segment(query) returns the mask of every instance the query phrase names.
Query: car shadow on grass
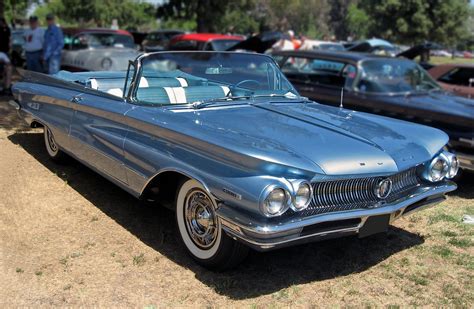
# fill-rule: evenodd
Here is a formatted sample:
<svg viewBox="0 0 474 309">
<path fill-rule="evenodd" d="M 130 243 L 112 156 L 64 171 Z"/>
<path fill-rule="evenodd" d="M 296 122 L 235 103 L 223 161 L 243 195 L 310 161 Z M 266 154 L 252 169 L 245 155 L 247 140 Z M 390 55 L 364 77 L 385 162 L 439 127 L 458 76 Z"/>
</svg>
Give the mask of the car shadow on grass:
<svg viewBox="0 0 474 309">
<path fill-rule="evenodd" d="M 449 195 L 456 196 L 461 198 L 470 199 L 474 199 L 474 172 L 472 171 L 463 171 L 458 180 L 456 180 L 458 187 L 458 189 L 450 193 Z"/>
<path fill-rule="evenodd" d="M 71 187 L 116 222 L 133 234 L 144 243 L 176 263 L 193 271 L 197 279 L 214 289 L 217 293 L 236 299 L 244 299 L 273 293 L 300 284 L 344 276 L 353 273 L 361 272 L 385 260 L 392 255 L 423 243 L 423 237 L 392 226 L 388 233 L 361 239 L 350 237 L 297 246 L 266 253 L 251 252 L 248 258 L 236 269 L 221 273 L 211 272 L 195 264 L 180 243 L 173 212 L 162 207 L 147 204 L 137 200 L 116 186 L 78 162 L 72 159 L 66 164 L 58 165 L 49 159 L 44 149 L 42 134 L 37 133 L 16 133 L 9 136 L 10 141 L 22 147 L 39 162 L 63 180 Z"/>
</svg>

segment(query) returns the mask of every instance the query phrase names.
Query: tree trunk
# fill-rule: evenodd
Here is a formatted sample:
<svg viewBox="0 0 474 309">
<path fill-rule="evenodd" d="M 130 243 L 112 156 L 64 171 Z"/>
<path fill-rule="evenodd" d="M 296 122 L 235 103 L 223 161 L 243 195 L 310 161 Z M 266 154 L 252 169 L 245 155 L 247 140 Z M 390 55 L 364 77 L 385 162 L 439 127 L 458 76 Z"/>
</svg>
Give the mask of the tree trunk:
<svg viewBox="0 0 474 309">
<path fill-rule="evenodd" d="M 4 8 L 5 10 L 4 0 L 0 0 L 0 17 L 4 17 Z"/>
</svg>

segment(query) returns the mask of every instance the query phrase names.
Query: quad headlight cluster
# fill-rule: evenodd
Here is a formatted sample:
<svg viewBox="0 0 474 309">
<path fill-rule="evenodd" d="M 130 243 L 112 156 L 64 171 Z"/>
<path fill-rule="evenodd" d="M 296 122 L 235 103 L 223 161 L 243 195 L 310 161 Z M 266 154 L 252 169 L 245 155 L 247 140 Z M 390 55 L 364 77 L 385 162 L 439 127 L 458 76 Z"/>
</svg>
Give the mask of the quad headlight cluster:
<svg viewBox="0 0 474 309">
<path fill-rule="evenodd" d="M 445 151 L 435 157 L 426 165 L 422 175 L 423 178 L 431 182 L 437 182 L 441 181 L 446 178 L 450 179 L 454 178 L 457 174 L 459 169 L 459 162 L 456 156 L 452 153 Z"/>
<path fill-rule="evenodd" d="M 309 182 L 301 180 L 299 181 L 292 182 L 293 192 L 291 193 L 287 190 L 281 187 L 275 186 L 271 186 L 266 189 L 263 194 L 263 200 L 261 204 L 261 209 L 265 216 L 272 217 L 280 215 L 287 211 L 290 207 L 294 211 L 301 211 L 307 208 L 311 201 L 313 193 L 312 188 Z"/>
</svg>

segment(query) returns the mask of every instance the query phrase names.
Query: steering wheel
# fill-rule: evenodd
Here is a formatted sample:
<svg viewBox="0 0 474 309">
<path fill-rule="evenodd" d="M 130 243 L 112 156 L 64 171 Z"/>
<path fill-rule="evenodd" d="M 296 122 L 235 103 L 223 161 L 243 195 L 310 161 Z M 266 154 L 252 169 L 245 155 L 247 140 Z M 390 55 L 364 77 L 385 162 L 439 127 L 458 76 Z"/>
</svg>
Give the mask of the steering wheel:
<svg viewBox="0 0 474 309">
<path fill-rule="evenodd" d="M 246 79 L 248 80 L 243 80 L 234 85 L 233 89 L 234 88 L 242 88 L 241 85 L 247 83 L 251 83 L 256 85 L 257 87 L 254 89 L 253 90 L 257 89 L 260 85 L 260 84 L 261 83 L 256 80 L 250 79 Z M 242 87 L 245 88 L 247 87 Z"/>
</svg>

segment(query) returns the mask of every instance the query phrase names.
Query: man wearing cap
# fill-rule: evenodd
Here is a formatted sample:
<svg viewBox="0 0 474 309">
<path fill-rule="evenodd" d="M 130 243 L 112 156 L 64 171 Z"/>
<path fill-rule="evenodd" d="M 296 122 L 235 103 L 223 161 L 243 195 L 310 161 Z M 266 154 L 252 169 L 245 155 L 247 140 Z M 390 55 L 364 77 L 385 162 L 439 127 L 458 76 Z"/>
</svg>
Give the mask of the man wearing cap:
<svg viewBox="0 0 474 309">
<path fill-rule="evenodd" d="M 25 39 L 24 49 L 26 54 L 27 69 L 38 72 L 43 72 L 41 58 L 43 54 L 44 35 L 44 30 L 39 27 L 38 20 L 37 16 L 31 16 L 29 19 L 30 29 L 26 30 L 24 35 Z"/>
<path fill-rule="evenodd" d="M 48 14 L 46 18 L 48 27 L 45 33 L 44 39 L 43 50 L 43 60 L 46 65 L 46 70 L 48 74 L 55 74 L 60 70 L 61 54 L 64 44 L 63 34 L 60 28 L 56 26 L 55 22 L 55 18 L 53 14 Z"/>
</svg>

